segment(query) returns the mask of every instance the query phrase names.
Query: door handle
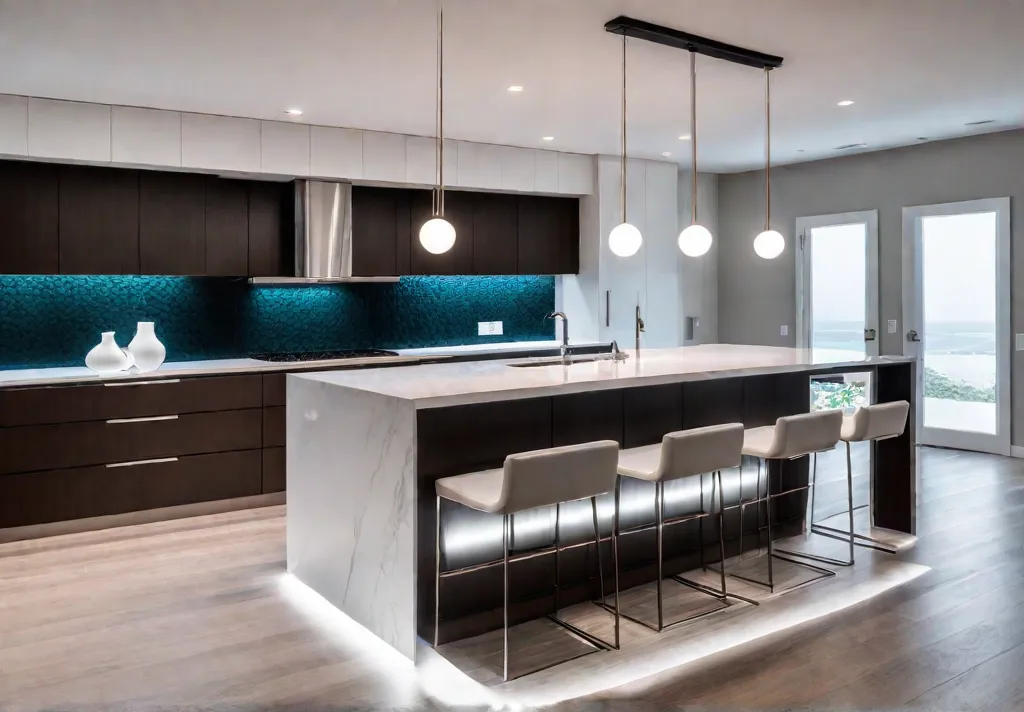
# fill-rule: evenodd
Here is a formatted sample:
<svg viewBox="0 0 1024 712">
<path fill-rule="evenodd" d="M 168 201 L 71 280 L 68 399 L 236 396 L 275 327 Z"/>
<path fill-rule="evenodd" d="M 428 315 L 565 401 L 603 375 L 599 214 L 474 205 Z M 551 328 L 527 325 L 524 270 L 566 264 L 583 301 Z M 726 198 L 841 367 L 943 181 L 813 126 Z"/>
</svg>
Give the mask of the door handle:
<svg viewBox="0 0 1024 712">
<path fill-rule="evenodd" d="M 106 464 L 105 468 L 116 468 L 131 467 L 143 465 L 164 463 L 177 462 L 179 457 L 167 457 L 165 458 L 158 458 L 145 460 L 121 462 Z"/>
<path fill-rule="evenodd" d="M 870 328 L 872 329 L 864 329 L 864 341 L 872 341 L 876 340 L 877 334 L 876 329 Z"/>
<path fill-rule="evenodd" d="M 606 290 L 606 327 L 610 327 L 610 290 Z"/>
<path fill-rule="evenodd" d="M 908 342 L 920 342 L 921 340 L 918 334 L 915 330 L 911 330 L 906 333 L 906 338 Z"/>
<path fill-rule="evenodd" d="M 180 383 L 180 379 L 160 379 L 158 380 L 152 380 L 136 381 L 121 383 L 104 383 L 104 387 L 127 387 L 149 385 L 171 384 Z"/>
</svg>

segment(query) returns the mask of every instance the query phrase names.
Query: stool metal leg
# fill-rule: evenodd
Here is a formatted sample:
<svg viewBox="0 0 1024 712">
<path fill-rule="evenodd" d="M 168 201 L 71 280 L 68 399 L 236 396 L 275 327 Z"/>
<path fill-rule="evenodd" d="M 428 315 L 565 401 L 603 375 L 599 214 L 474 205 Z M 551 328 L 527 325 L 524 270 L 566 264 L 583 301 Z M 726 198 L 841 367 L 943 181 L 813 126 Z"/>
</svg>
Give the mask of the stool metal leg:
<svg viewBox="0 0 1024 712">
<path fill-rule="evenodd" d="M 848 491 L 849 529 L 850 536 L 849 539 L 850 564 L 853 565 L 855 554 L 854 508 L 853 497 L 852 464 L 850 443 L 846 442 L 847 477 Z"/>
<path fill-rule="evenodd" d="M 436 649 L 439 639 L 439 605 L 441 557 L 440 550 L 441 515 L 441 497 L 436 494 L 436 504 L 435 513 L 436 521 L 435 544 L 435 625 L 433 645 Z"/>
<path fill-rule="evenodd" d="M 720 577 L 722 594 L 727 595 L 726 577 L 725 566 L 726 556 L 724 538 L 725 516 L 724 491 L 722 480 L 721 469 L 714 474 L 717 476 L 717 485 L 719 505 L 719 538 L 720 560 Z"/>
<path fill-rule="evenodd" d="M 604 591 L 604 581 L 603 566 L 601 552 L 601 539 L 598 520 L 597 509 L 597 497 L 590 497 L 591 503 L 595 541 L 595 550 L 598 568 L 598 573 L 601 601 L 603 602 L 605 598 Z"/>
<path fill-rule="evenodd" d="M 556 512 L 555 527 L 554 572 L 554 589 L 555 615 L 557 616 L 560 609 L 560 596 L 559 581 L 560 559 L 560 504 L 556 504 L 555 508 Z"/>
<path fill-rule="evenodd" d="M 765 464 L 766 476 L 766 509 L 768 536 L 768 588 L 774 594 L 774 584 L 773 561 L 774 555 L 773 544 L 772 517 L 771 498 L 772 500 L 771 474 L 766 460 Z M 760 529 L 758 535 L 760 537 Z"/>
<path fill-rule="evenodd" d="M 504 591 L 503 618 L 503 681 L 509 681 L 509 533 L 509 517 L 506 513 L 503 517 L 503 587 Z"/>
<path fill-rule="evenodd" d="M 618 538 L 620 523 L 620 492 L 621 476 L 617 479 L 614 497 L 614 505 L 612 531 L 613 564 L 614 578 L 614 649 L 620 649 L 620 615 Z"/>
<path fill-rule="evenodd" d="M 836 558 L 804 552 L 788 550 L 779 550 L 780 553 L 822 563 L 846 567 L 854 565 L 855 559 L 854 555 L 853 516 L 853 503 L 852 468 L 849 443 L 847 443 L 847 472 L 848 508 L 851 526 L 849 536 L 843 536 L 840 540 L 849 541 L 849 558 L 844 560 Z M 812 454 L 813 462 L 813 468 L 811 492 L 811 525 L 810 530 L 812 534 L 818 534 L 831 538 L 841 538 L 819 530 L 815 523 L 814 493 L 816 489 L 816 453 Z"/>
<path fill-rule="evenodd" d="M 662 589 L 663 583 L 663 525 L 664 511 L 663 482 L 657 482 L 655 492 L 656 500 L 657 557 L 657 602 L 658 624 L 657 629 L 659 633 L 663 630 L 663 593 Z"/>
<path fill-rule="evenodd" d="M 704 544 L 704 519 L 702 516 L 698 521 L 699 555 L 699 562 L 702 570 L 706 572 L 707 568 L 705 563 Z M 700 496 L 700 508 L 702 512 L 705 511 L 705 507 L 703 483 L 703 474 L 699 476 Z"/>
</svg>

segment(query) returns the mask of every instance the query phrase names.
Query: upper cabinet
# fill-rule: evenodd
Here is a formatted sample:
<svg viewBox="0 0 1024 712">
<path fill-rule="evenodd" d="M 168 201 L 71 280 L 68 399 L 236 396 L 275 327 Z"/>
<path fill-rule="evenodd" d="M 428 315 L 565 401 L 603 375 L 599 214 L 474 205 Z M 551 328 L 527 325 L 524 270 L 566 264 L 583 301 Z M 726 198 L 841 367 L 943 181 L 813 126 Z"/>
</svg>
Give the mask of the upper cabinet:
<svg viewBox="0 0 1024 712">
<path fill-rule="evenodd" d="M 202 175 L 149 172 L 142 172 L 140 179 L 139 206 L 139 241 L 140 273 L 151 275 L 201 275 L 206 273 L 206 207 L 205 196 L 206 178 Z"/>
<path fill-rule="evenodd" d="M 63 165 L 58 168 L 59 273 L 66 274 L 138 274 L 140 269 L 139 252 L 139 171 L 71 165 Z"/>
<path fill-rule="evenodd" d="M 181 114 L 177 112 L 130 107 L 113 107 L 112 112 L 111 136 L 112 140 L 111 159 L 114 163 L 130 164 L 146 166 L 152 165 L 180 167 L 182 150 L 181 123 Z"/>
<path fill-rule="evenodd" d="M 0 161 L 0 274 L 56 274 L 58 269 L 58 166 L 44 163 L 35 164 L 5 161 Z"/>
<path fill-rule="evenodd" d="M 182 167 L 212 170 L 257 173 L 261 171 L 261 121 L 251 119 L 186 113 L 181 115 L 181 134 L 182 138 L 181 163 Z"/>
<path fill-rule="evenodd" d="M 431 254 L 423 248 L 418 239 L 419 229 L 432 215 L 431 191 L 358 186 L 353 189 L 352 219 L 353 231 L 353 272 L 356 276 L 437 275 L 494 275 L 579 273 L 579 199 L 549 197 L 445 190 L 445 217 L 456 229 L 456 242 L 452 249 L 440 255 Z"/>
<path fill-rule="evenodd" d="M 28 152 L 30 156 L 36 157 L 95 162 L 109 162 L 111 158 L 111 109 L 108 105 L 30 98 L 28 102 Z"/>
</svg>

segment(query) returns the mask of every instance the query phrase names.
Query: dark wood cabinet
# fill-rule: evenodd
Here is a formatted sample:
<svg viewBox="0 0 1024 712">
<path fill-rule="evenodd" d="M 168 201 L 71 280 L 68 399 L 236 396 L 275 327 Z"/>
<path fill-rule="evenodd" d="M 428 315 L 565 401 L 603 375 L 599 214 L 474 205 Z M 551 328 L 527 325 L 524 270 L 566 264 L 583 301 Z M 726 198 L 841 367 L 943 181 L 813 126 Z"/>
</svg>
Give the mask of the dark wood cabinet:
<svg viewBox="0 0 1024 712">
<path fill-rule="evenodd" d="M 518 270 L 520 274 L 573 274 L 579 272 L 579 200 L 538 196 L 520 196 L 518 206 Z"/>
<path fill-rule="evenodd" d="M 475 195 L 473 215 L 473 274 L 514 275 L 519 273 L 518 264 L 518 217 L 520 197 L 514 195 L 481 193 Z"/>
<path fill-rule="evenodd" d="M 56 165 L 0 161 L 0 274 L 54 274 L 58 272 L 58 184 Z"/>
<path fill-rule="evenodd" d="M 158 275 L 203 275 L 206 269 L 206 231 L 205 176 L 182 173 L 164 173 L 143 171 L 140 176 L 139 215 L 139 239 L 140 273 Z"/>
<path fill-rule="evenodd" d="M 139 242 L 139 172 L 134 170 L 66 165 L 59 167 L 59 273 L 66 274 L 138 274 L 140 269 Z"/>
<path fill-rule="evenodd" d="M 248 276 L 256 277 L 277 276 L 295 276 L 294 250 L 295 233 L 293 219 L 293 187 L 291 183 L 248 182 Z"/>
<path fill-rule="evenodd" d="M 353 188 L 352 209 L 353 241 L 353 273 L 357 276 L 561 274 L 579 272 L 579 200 L 575 198 L 548 197 L 447 190 L 445 194 L 445 217 L 456 229 L 456 242 L 451 251 L 438 255 L 428 252 L 419 242 L 419 230 L 433 215 L 432 191 L 357 186 Z"/>
<path fill-rule="evenodd" d="M 209 177 L 206 184 L 205 213 L 205 275 L 239 276 L 248 274 L 249 238 L 248 196 L 246 184 L 241 181 Z"/>
</svg>

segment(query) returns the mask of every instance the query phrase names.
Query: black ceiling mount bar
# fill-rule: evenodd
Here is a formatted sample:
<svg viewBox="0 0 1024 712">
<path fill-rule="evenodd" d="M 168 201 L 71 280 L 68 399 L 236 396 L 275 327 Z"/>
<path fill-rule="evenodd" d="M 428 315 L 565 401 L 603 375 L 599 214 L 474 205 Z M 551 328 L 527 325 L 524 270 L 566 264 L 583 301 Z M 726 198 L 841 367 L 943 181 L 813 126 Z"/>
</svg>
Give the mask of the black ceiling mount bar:
<svg viewBox="0 0 1024 712">
<path fill-rule="evenodd" d="M 782 57 L 771 55 L 699 36 L 625 16 L 620 16 L 606 23 L 605 28 L 607 32 L 645 40 L 731 62 L 760 69 L 780 67 L 784 61 Z"/>
</svg>

